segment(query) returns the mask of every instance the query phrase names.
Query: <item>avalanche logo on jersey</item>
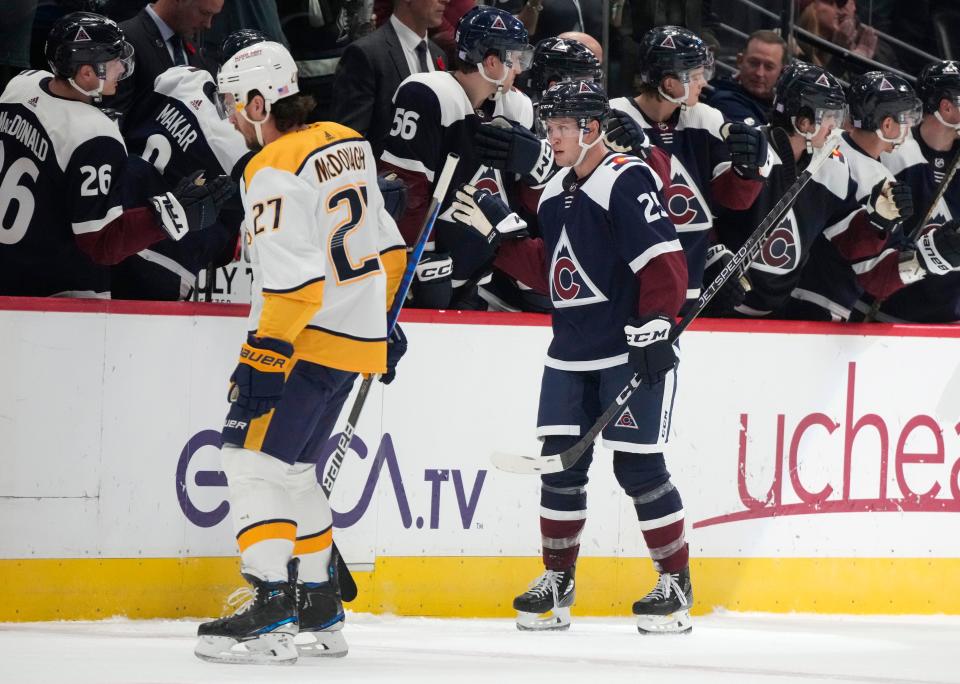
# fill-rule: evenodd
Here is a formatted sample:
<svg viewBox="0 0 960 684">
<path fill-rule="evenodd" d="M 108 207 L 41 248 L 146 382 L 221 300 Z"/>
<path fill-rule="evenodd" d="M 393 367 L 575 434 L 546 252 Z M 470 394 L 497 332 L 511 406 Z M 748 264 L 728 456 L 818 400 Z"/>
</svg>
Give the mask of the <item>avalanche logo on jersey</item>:
<svg viewBox="0 0 960 684">
<path fill-rule="evenodd" d="M 564 226 L 552 257 L 551 268 L 551 299 L 555 307 L 560 308 L 588 305 L 607 301 L 607 299 L 591 280 L 582 267 L 574 253 Z"/>
<path fill-rule="evenodd" d="M 801 255 L 801 244 L 797 222 L 793 209 L 791 209 L 783 220 L 771 233 L 763 244 L 759 257 L 751 264 L 750 268 L 760 271 L 775 274 L 783 274 L 790 273 L 798 267 Z"/>
<path fill-rule="evenodd" d="M 704 199 L 700 194 L 686 169 L 676 156 L 671 155 L 671 186 L 665 189 L 665 196 L 668 210 L 678 232 L 693 232 L 711 229 L 712 223 L 711 214 L 706 210 L 707 205 Z"/>
<path fill-rule="evenodd" d="M 622 414 L 620 416 L 615 424 L 615 427 L 619 427 L 638 430 L 639 427 L 629 407 L 626 407 Z"/>
</svg>

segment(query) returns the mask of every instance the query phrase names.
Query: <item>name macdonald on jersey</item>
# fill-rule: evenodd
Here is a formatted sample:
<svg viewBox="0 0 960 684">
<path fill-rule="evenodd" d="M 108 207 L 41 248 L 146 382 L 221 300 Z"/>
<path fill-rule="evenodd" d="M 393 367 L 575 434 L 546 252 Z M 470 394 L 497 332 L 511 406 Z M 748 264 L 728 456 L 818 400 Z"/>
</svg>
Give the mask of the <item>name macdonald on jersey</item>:
<svg viewBox="0 0 960 684">
<path fill-rule="evenodd" d="M 345 145 L 334 151 L 318 154 L 314 161 L 316 171 L 319 182 L 324 182 L 339 175 L 345 171 L 366 170 L 366 160 L 365 153 L 361 145 L 356 145 Z"/>
<path fill-rule="evenodd" d="M 193 128 L 186 117 L 172 104 L 166 104 L 155 119 L 168 130 L 173 138 L 178 144 L 185 153 L 190 144 L 198 138 L 198 134 Z"/>
<path fill-rule="evenodd" d="M 45 135 L 39 131 L 19 114 L 10 119 L 8 112 L 1 112 L 0 117 L 0 133 L 4 133 L 19 141 L 26 147 L 41 161 L 45 161 L 49 150 L 49 143 Z"/>
</svg>

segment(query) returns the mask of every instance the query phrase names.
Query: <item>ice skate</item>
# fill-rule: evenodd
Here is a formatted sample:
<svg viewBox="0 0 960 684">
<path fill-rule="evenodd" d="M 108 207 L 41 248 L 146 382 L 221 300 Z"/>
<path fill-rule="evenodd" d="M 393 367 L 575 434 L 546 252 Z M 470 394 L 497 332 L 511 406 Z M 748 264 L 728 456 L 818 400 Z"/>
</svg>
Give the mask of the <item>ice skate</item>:
<svg viewBox="0 0 960 684">
<path fill-rule="evenodd" d="M 633 604 L 633 613 L 638 616 L 637 628 L 641 634 L 689 633 L 693 628 L 689 610 L 692 606 L 693 594 L 688 567 L 677 573 L 661 572 L 657 585 L 648 595 Z"/>
<path fill-rule="evenodd" d="M 252 585 L 252 594 L 234 615 L 202 624 L 198 628 L 198 641 L 194 653 L 204 661 L 245 664 L 294 664 L 297 659 L 297 650 L 294 644 L 294 638 L 298 630 L 297 606 L 295 592 L 295 581 L 267 582 L 245 573 L 244 578 Z"/>
<path fill-rule="evenodd" d="M 513 606 L 518 612 L 517 621 L 517 628 L 522 631 L 567 630 L 570 625 L 570 609 L 575 599 L 575 566 L 563 571 L 547 570 L 531 584 L 528 590 L 514 599 Z"/>
<path fill-rule="evenodd" d="M 341 631 L 346 620 L 340 597 L 336 577 L 327 582 L 321 583 L 298 583 L 299 634 L 296 640 L 296 649 L 301 657 L 344 657 L 348 651 L 347 643 Z"/>
</svg>

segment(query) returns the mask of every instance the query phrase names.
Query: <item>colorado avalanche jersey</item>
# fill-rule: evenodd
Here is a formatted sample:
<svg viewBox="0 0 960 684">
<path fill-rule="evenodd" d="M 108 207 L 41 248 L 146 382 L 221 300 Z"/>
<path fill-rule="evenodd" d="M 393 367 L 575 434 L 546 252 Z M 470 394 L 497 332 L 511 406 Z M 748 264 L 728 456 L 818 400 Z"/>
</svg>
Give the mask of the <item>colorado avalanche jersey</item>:
<svg viewBox="0 0 960 684">
<path fill-rule="evenodd" d="M 729 153 L 719 130 L 725 122 L 722 114 L 714 108 L 702 103 L 686 108 L 680 108 L 665 122 L 651 122 L 633 98 L 622 97 L 611 100 L 611 108 L 627 113 L 642 127 L 654 145 L 670 154 L 670 185 L 664 189 L 666 207 L 675 225 L 687 259 L 689 282 L 687 300 L 695 300 L 700 293 L 706 256 L 714 216 L 721 206 L 738 211 L 749 208 L 759 193 L 763 181 L 744 179 L 733 173 Z M 770 157 L 761 171 L 762 176 L 769 173 Z"/>
<path fill-rule="evenodd" d="M 119 189 L 127 155 L 117 124 L 98 109 L 86 103 L 57 97 L 47 88 L 53 74 L 42 71 L 25 71 L 11 80 L 0 98 L 0 207 L 0 294 L 23 296 L 109 296 L 109 269 L 94 263 L 78 245 L 78 240 L 96 241 L 101 230 L 123 213 Z"/>
<path fill-rule="evenodd" d="M 629 318 L 641 311 L 674 316 L 684 300 L 687 276 L 680 242 L 675 229 L 662 205 L 661 182 L 646 164 L 633 156 L 609 154 L 593 173 L 583 179 L 577 179 L 572 169 L 561 170 L 548 182 L 539 205 L 538 218 L 543 238 L 543 251 L 549 265 L 548 286 L 554 309 L 552 318 L 553 336 L 545 365 L 563 370 L 584 371 L 612 367 L 626 362 L 628 350 L 623 330 Z"/>
<path fill-rule="evenodd" d="M 398 225 L 408 245 L 415 241 L 425 213 L 430 192 L 449 152 L 461 156 L 435 227 L 436 245 L 428 244 L 428 248 L 450 253 L 453 260 L 453 278 L 455 286 L 473 276 L 476 245 L 471 239 L 473 233 L 452 220 L 450 205 L 454 197 L 453 189 L 466 182 L 497 195 L 507 204 L 511 204 L 508 192 L 513 192 L 516 179 L 512 175 L 484 166 L 474 151 L 474 137 L 481 123 L 496 116 L 502 116 L 529 129 L 533 124 L 533 107 L 528 97 L 517 90 L 506 91 L 499 99 L 486 101 L 480 110 L 475 110 L 464 90 L 450 72 L 437 71 L 411 75 L 402 82 L 394 96 L 394 122 L 387 138 L 381 160 L 401 172 L 410 187 L 407 211 Z"/>
<path fill-rule="evenodd" d="M 837 150 L 820 166 L 785 217 L 770 233 L 748 271 L 751 287 L 743 304 L 737 307 L 737 312 L 746 316 L 767 316 L 777 312 L 788 300 L 810 255 L 811 247 L 824 228 L 837 223 L 862 209 L 856 198 L 854 186 L 845 157 Z M 717 231 L 722 242 L 733 251 L 738 250 L 810 162 L 811 156 L 805 152 L 794 165 L 792 149 L 787 144 L 778 150 L 770 129 L 766 128 L 773 164 L 768 181 L 754 205 L 746 211 L 723 211 L 717 219 Z"/>
</svg>

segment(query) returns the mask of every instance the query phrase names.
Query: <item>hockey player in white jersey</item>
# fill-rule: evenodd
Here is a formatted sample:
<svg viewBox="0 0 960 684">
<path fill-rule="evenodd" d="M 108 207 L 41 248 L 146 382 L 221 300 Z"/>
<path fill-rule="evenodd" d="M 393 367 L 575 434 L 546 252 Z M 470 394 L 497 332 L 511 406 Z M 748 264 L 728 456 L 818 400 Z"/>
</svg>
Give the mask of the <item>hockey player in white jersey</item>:
<svg viewBox="0 0 960 684">
<path fill-rule="evenodd" d="M 298 94 L 297 66 L 288 51 L 278 43 L 266 42 L 246 46 L 225 63 L 218 76 L 218 88 L 234 124 L 257 154 L 247 163 L 241 187 L 246 217 L 243 233 L 244 252 L 255 274 L 248 333 L 228 390 L 231 404 L 223 429 L 222 466 L 228 480 L 231 513 L 245 577 L 253 587 L 253 601 L 236 615 L 200 625 L 196 655 L 217 662 L 293 663 L 299 656 L 345 656 L 347 647 L 341 632 L 344 616 L 331 566 L 332 513 L 317 478 L 316 465 L 358 373 L 381 373 L 387 383 L 405 346 L 401 333 L 388 350 L 386 317 L 406 263 L 405 247 L 394 222 L 384 207 L 371 146 L 353 130 L 331 122 L 304 125 L 314 100 Z M 309 636 L 307 643 L 293 643 L 297 634 Z"/>
</svg>

